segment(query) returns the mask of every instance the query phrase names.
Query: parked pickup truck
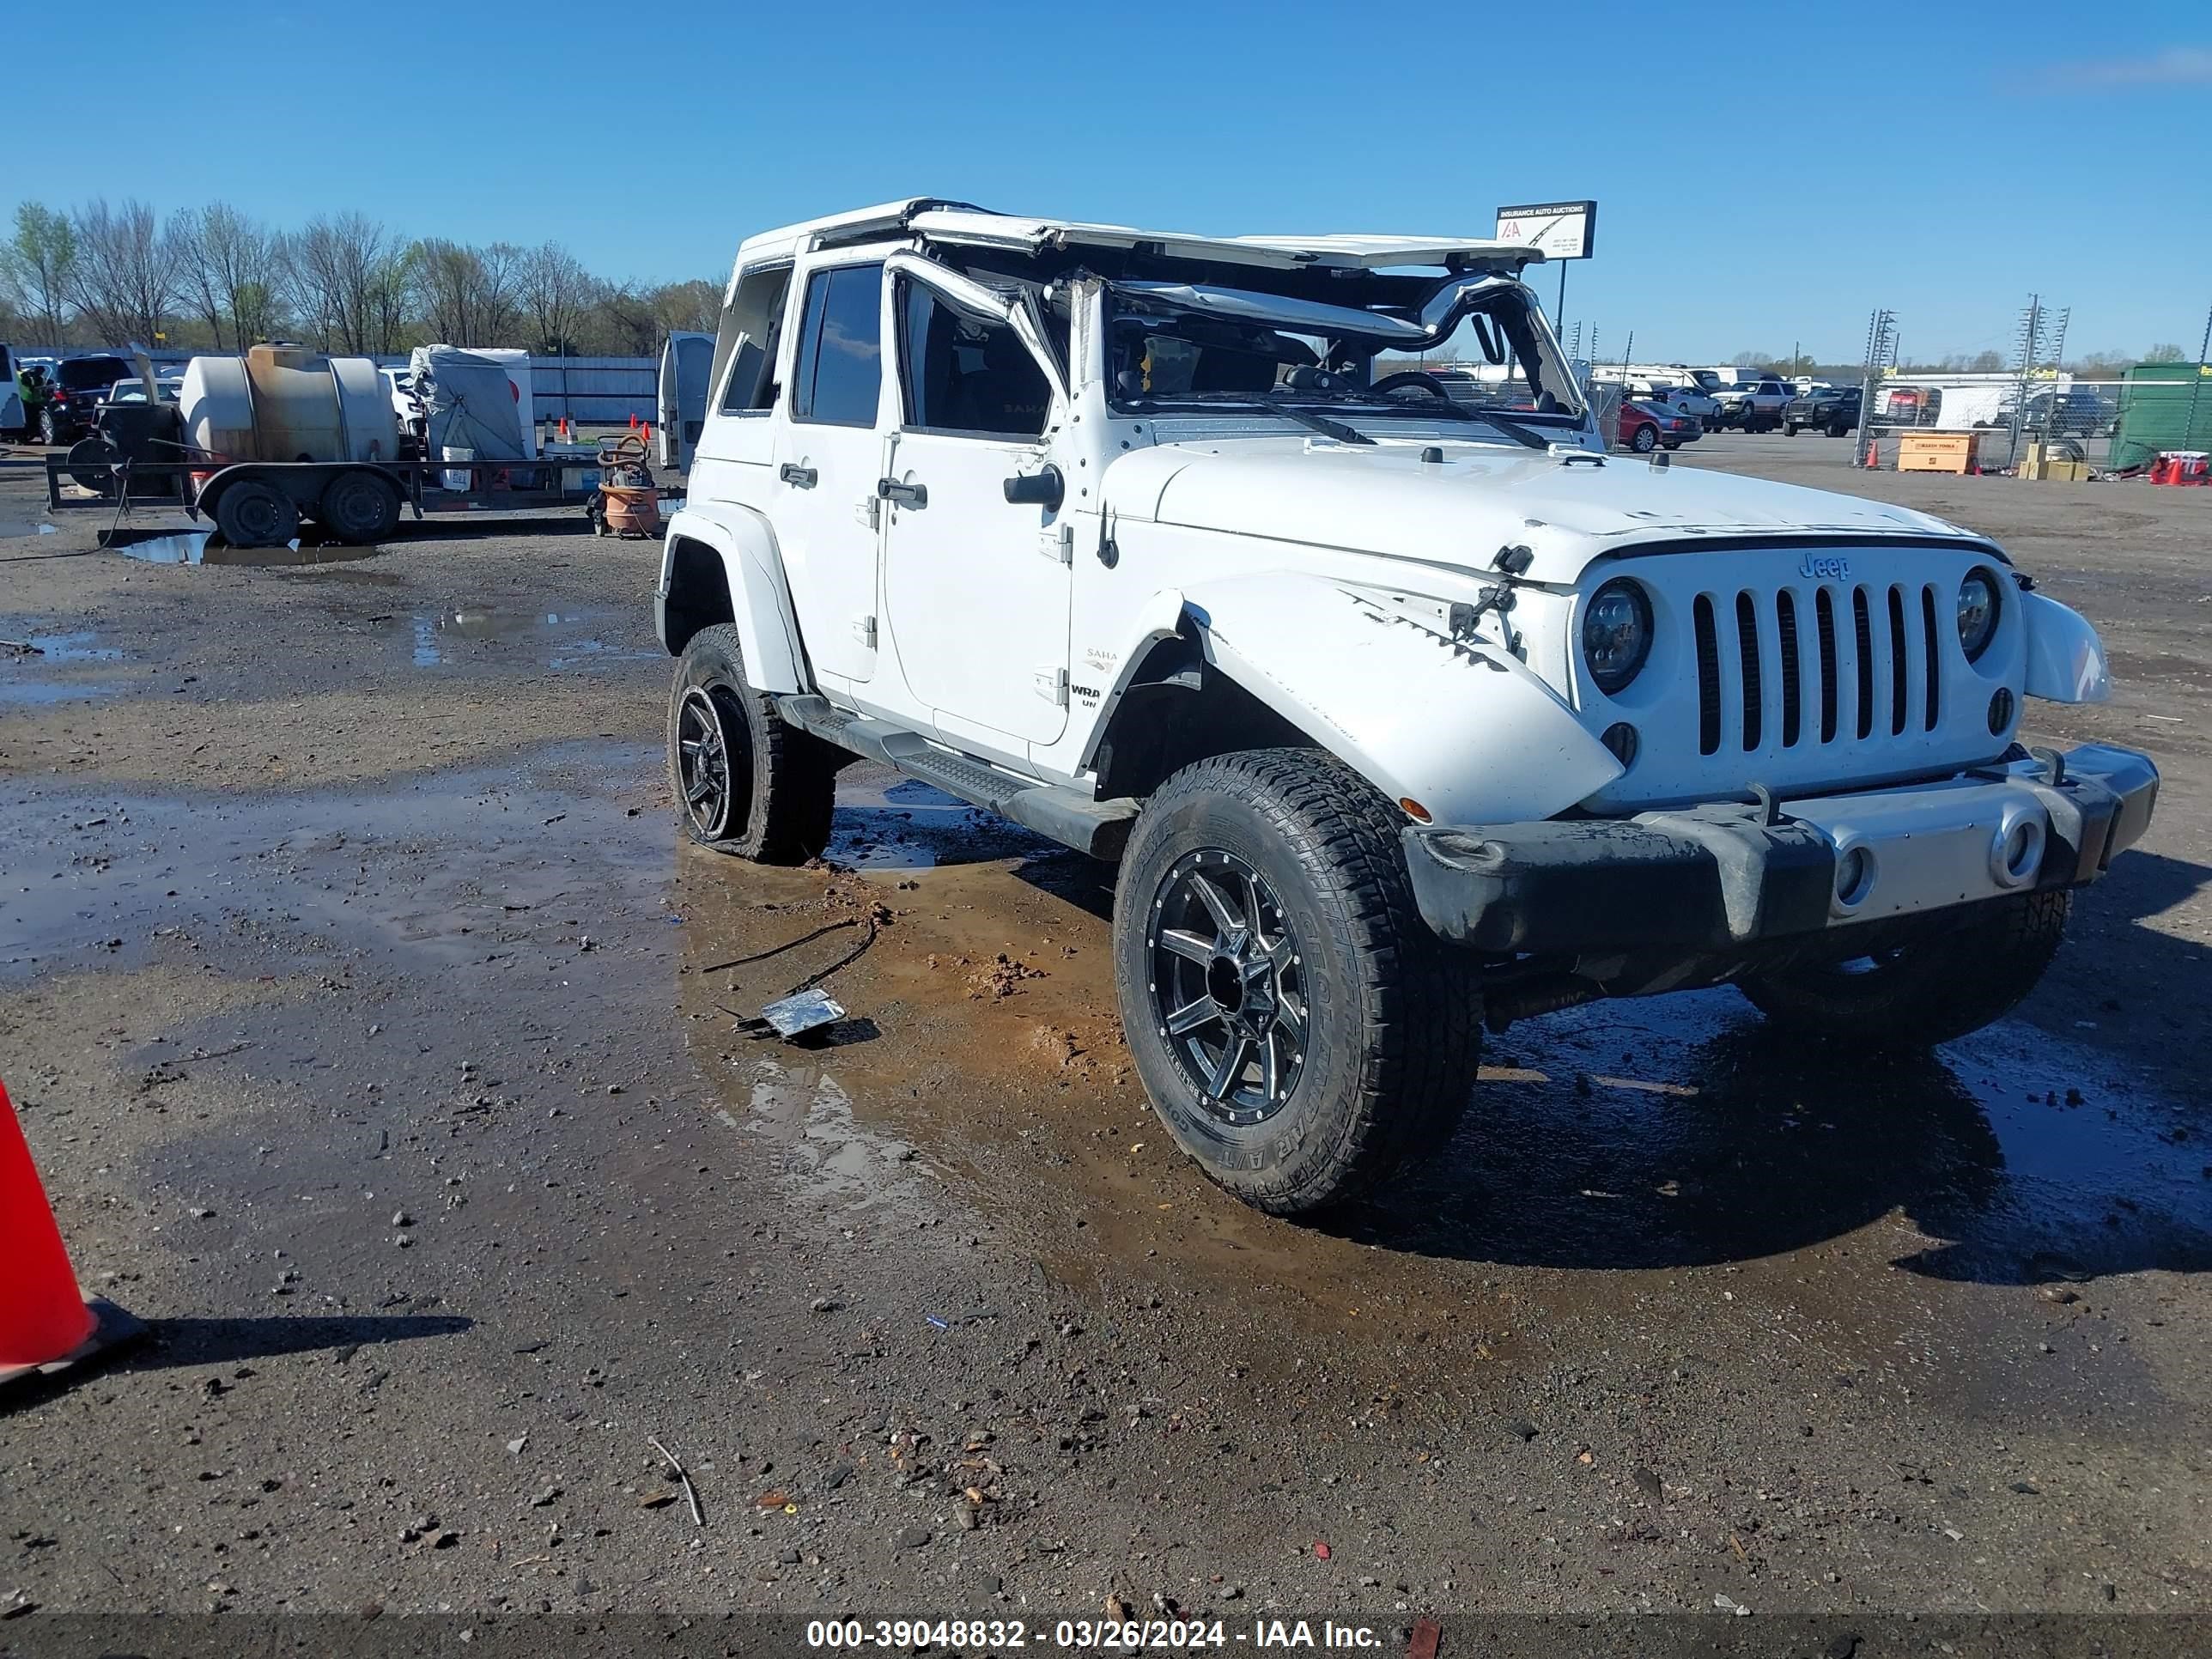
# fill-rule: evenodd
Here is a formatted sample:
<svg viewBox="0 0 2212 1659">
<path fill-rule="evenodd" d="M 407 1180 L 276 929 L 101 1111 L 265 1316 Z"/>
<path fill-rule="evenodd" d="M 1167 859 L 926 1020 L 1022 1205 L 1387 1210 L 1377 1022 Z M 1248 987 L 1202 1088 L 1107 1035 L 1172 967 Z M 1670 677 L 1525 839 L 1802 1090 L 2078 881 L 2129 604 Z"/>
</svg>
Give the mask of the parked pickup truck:
<svg viewBox="0 0 2212 1659">
<path fill-rule="evenodd" d="M 839 767 L 866 756 L 1118 866 L 1110 940 L 1121 1015 L 1136 1073 L 1175 1140 L 1224 1188 L 1267 1211 L 1305 1213 L 1369 1187 L 1449 1137 L 1474 1089 L 1482 1032 L 1593 1000 L 1731 983 L 1775 1023 L 1859 1053 L 1943 1042 L 1997 1018 L 2039 981 L 2059 945 L 2072 894 L 2144 831 L 2159 780 L 2143 755 L 2101 743 L 2032 753 L 2017 741 L 2027 698 L 2093 702 L 2108 695 L 2105 651 L 2087 622 L 2032 586 L 1988 538 L 1902 507 L 1607 453 L 1523 270 L 1528 250 L 1486 240 L 1357 235 L 1223 239 L 1001 214 L 917 198 L 773 230 L 743 243 L 727 291 L 688 502 L 670 521 L 656 596 L 658 633 L 675 660 L 667 743 L 677 811 L 695 841 L 747 860 L 799 864 L 826 848 Z M 1382 354 L 1510 366 L 1481 387 L 1371 368 Z"/>
<path fill-rule="evenodd" d="M 1862 398 L 1860 387 L 1828 387 L 1817 389 L 1792 398 L 1784 410 L 1782 423 L 1785 434 L 1793 436 L 1808 428 L 1826 432 L 1830 436 L 1843 437 L 1859 424 Z"/>
<path fill-rule="evenodd" d="M 1717 424 L 1723 428 L 1733 427 L 1748 433 L 1773 429 L 1782 424 L 1784 410 L 1795 395 L 1794 391 L 1778 380 L 1771 377 L 1719 389 L 1713 395 L 1719 406 Z"/>
</svg>

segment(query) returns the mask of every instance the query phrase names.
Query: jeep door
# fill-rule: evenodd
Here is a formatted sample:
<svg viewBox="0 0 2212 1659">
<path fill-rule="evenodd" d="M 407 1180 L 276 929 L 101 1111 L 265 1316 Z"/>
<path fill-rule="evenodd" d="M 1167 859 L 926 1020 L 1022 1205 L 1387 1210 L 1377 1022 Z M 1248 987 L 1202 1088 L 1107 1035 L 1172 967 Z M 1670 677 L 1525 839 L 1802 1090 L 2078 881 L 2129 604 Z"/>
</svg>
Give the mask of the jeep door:
<svg viewBox="0 0 2212 1659">
<path fill-rule="evenodd" d="M 876 488 L 884 473 L 888 440 L 881 416 L 884 265 L 872 262 L 812 266 L 805 275 L 786 406 L 775 445 L 769 510 L 810 661 L 817 673 L 866 682 L 876 673 L 878 572 L 880 537 Z"/>
<path fill-rule="evenodd" d="M 900 270 L 892 287 L 902 422 L 891 458 L 895 488 L 886 535 L 884 591 L 897 661 L 914 696 L 934 713 L 947 739 L 995 735 L 1019 744 L 1052 743 L 1066 726 L 1071 575 L 1053 507 L 1007 501 L 1006 480 L 1042 470 L 1054 388 L 1043 367 L 1006 317 L 957 303 L 954 294 Z"/>
</svg>

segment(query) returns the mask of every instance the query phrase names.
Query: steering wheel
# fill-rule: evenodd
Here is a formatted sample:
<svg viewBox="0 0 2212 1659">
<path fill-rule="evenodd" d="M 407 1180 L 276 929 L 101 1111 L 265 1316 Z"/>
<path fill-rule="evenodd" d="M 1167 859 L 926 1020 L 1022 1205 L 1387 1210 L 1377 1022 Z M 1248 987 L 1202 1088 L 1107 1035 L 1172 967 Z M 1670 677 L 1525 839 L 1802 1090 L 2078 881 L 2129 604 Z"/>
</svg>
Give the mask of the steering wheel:
<svg viewBox="0 0 2212 1659">
<path fill-rule="evenodd" d="M 1367 389 L 1374 394 L 1386 396 L 1396 390 L 1408 386 L 1418 386 L 1446 401 L 1451 401 L 1450 392 L 1443 382 L 1436 375 L 1424 371 L 1410 370 L 1392 374 L 1374 383 Z"/>
</svg>

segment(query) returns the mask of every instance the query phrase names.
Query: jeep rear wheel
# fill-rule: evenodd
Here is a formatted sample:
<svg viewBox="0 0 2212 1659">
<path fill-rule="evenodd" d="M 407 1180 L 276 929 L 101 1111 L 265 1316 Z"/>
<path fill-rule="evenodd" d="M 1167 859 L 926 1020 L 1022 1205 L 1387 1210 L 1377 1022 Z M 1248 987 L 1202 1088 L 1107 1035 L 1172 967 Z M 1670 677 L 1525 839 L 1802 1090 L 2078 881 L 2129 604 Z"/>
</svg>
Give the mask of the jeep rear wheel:
<svg viewBox="0 0 2212 1659">
<path fill-rule="evenodd" d="M 1480 1048 L 1480 996 L 1470 964 L 1436 939 L 1414 909 L 1392 810 L 1358 775 L 1318 750 L 1269 749 L 1203 760 L 1170 777 L 1140 813 L 1121 866 L 1115 906 L 1115 955 L 1120 1006 L 1137 1070 L 1166 1128 L 1212 1179 L 1249 1204 L 1278 1214 L 1304 1213 L 1359 1194 L 1401 1164 L 1449 1139 L 1473 1092 Z"/>
<path fill-rule="evenodd" d="M 2070 908 L 2070 894 L 2057 890 L 1987 902 L 1943 932 L 1863 957 L 1745 976 L 1739 988 L 1771 1022 L 1808 1035 L 1874 1048 L 1924 1048 L 1954 1039 L 1984 1027 L 2008 1012 L 2033 989 L 2056 955 Z"/>
<path fill-rule="evenodd" d="M 836 759 L 820 740 L 785 723 L 766 696 L 746 684 L 737 630 L 723 623 L 695 635 L 679 659 L 671 695 L 668 738 L 671 784 L 685 830 L 694 842 L 763 864 L 799 864 L 820 855 L 828 844 L 834 805 Z"/>
</svg>

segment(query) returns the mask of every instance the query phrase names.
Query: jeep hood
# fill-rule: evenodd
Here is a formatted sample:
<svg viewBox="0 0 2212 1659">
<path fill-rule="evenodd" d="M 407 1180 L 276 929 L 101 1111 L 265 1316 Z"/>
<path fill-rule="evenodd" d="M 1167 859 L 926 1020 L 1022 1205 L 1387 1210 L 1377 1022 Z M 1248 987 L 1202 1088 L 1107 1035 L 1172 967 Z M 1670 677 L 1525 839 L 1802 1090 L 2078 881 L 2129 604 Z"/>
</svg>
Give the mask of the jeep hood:
<svg viewBox="0 0 2212 1659">
<path fill-rule="evenodd" d="M 1678 465 L 1658 468 L 1640 459 L 1609 457 L 1602 463 L 1477 443 L 1443 442 L 1441 463 L 1422 461 L 1422 443 L 1386 440 L 1370 447 L 1322 439 L 1266 438 L 1160 445 L 1118 458 L 1105 475 L 1105 504 L 1115 516 L 1486 571 L 1500 547 L 1525 544 L 1534 553 L 1528 580 L 1571 585 L 1591 562 L 1626 544 L 1676 543 L 1687 554 L 1706 539 L 1768 537 L 1943 538 L 1982 545 L 1981 538 L 1929 514 L 1854 496 Z"/>
</svg>

